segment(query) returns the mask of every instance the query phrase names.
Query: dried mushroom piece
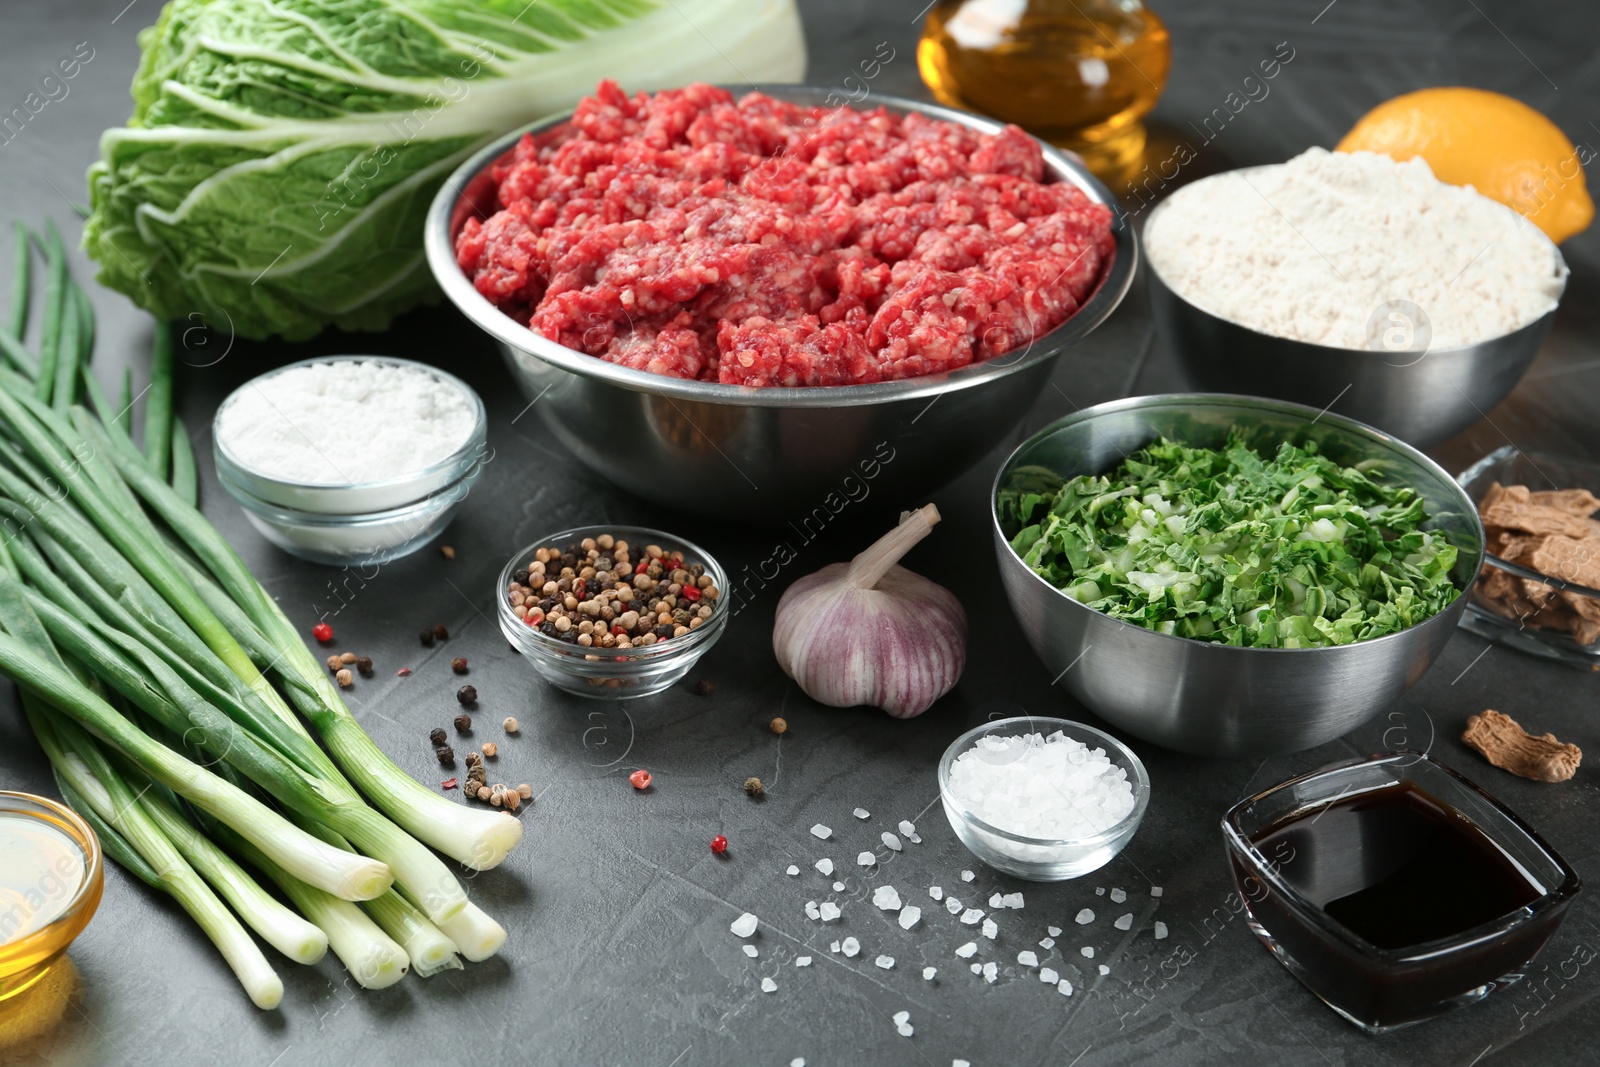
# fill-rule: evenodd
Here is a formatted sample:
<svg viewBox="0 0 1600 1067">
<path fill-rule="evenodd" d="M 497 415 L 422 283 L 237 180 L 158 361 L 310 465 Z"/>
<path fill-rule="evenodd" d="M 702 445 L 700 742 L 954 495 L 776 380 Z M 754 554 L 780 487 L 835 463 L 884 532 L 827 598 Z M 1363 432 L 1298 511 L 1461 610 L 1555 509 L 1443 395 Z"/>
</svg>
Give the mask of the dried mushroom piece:
<svg viewBox="0 0 1600 1067">
<path fill-rule="evenodd" d="M 1569 780 L 1574 775 L 1581 761 L 1582 753 L 1576 745 L 1560 742 L 1550 733 L 1539 736 L 1529 734 L 1512 718 L 1491 708 L 1469 718 L 1462 739 L 1492 764 L 1511 773 L 1537 781 L 1554 782 Z"/>
</svg>

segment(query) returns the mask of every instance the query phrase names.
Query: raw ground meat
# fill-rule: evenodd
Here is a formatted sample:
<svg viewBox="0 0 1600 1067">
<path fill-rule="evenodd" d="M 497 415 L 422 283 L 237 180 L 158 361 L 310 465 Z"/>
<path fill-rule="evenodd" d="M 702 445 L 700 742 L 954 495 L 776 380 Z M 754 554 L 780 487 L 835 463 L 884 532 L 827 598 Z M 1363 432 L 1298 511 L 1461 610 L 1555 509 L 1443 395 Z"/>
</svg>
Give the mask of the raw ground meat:
<svg viewBox="0 0 1600 1067">
<path fill-rule="evenodd" d="M 457 261 L 485 298 L 551 340 L 620 365 L 683 378 L 755 386 L 831 386 L 892 380 L 947 371 L 1025 346 L 1072 316 L 1096 285 L 1113 252 L 1110 211 L 1067 183 L 1046 183 L 1039 144 L 1014 126 L 991 136 L 917 114 L 799 107 L 754 92 L 740 99 L 707 84 L 631 98 L 609 80 L 579 104 L 569 129 L 549 141 L 525 136 L 507 161 L 492 167 L 499 210 L 467 221 L 456 239 Z"/>
</svg>

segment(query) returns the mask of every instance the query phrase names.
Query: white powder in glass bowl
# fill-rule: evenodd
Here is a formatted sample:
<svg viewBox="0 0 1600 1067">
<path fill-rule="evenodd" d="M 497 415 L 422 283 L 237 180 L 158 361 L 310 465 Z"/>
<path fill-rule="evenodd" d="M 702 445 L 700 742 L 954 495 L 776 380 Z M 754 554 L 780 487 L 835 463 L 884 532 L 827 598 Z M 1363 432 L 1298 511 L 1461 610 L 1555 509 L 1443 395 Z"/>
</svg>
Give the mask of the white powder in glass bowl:
<svg viewBox="0 0 1600 1067">
<path fill-rule="evenodd" d="M 1567 270 L 1552 241 L 1515 211 L 1471 189 L 1438 181 L 1421 158 L 1402 163 L 1374 153 L 1334 153 L 1315 147 L 1282 164 L 1220 174 L 1178 189 L 1152 216 L 1143 235 L 1151 267 L 1175 293 L 1215 315 L 1274 336 L 1340 348 L 1455 347 L 1504 336 L 1554 309 Z M 1421 310 L 1431 328 L 1412 345 L 1373 344 L 1374 314 L 1393 302 L 1409 302 Z"/>
<path fill-rule="evenodd" d="M 385 481 L 423 471 L 446 460 L 469 440 L 476 425 L 477 405 L 458 385 L 421 367 L 381 361 L 347 359 L 293 366 L 258 378 L 233 393 L 217 416 L 216 431 L 219 443 L 237 464 L 258 476 L 306 485 L 339 486 Z"/>
</svg>

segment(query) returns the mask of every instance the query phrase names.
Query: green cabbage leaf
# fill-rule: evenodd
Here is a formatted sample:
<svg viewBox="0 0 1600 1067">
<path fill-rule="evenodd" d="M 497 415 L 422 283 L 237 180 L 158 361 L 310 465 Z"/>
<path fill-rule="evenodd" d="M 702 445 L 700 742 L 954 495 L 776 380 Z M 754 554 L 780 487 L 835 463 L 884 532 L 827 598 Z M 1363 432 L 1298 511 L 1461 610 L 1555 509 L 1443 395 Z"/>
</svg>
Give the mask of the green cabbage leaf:
<svg viewBox="0 0 1600 1067">
<path fill-rule="evenodd" d="M 605 77 L 616 78 L 630 93 L 704 81 L 727 83 L 798 81 L 805 75 L 805 44 L 793 0 L 172 0 L 139 39 L 143 57 L 131 89 L 135 106 L 127 126 L 106 131 L 88 176 L 91 207 L 83 242 L 100 267 L 99 280 L 162 318 L 196 320 L 243 337 L 306 338 L 326 326 L 381 330 L 395 315 L 437 294 L 422 253 L 423 218 L 437 188 L 465 156 L 495 136 L 571 106 Z"/>
</svg>

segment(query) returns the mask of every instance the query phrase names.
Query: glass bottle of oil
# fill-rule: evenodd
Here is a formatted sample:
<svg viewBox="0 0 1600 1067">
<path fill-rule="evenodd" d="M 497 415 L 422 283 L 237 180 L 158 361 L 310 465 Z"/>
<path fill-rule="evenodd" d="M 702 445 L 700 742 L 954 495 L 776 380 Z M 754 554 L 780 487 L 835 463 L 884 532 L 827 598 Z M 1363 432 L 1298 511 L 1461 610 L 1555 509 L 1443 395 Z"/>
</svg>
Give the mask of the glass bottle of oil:
<svg viewBox="0 0 1600 1067">
<path fill-rule="evenodd" d="M 917 53 L 921 78 L 940 102 L 1014 123 L 1052 143 L 1078 152 L 1098 175 L 1111 181 L 1134 171 L 1147 137 L 1140 119 L 1156 105 L 1170 70 L 1169 34 L 1161 20 L 1138 0 L 938 0 L 928 14 Z"/>
</svg>

